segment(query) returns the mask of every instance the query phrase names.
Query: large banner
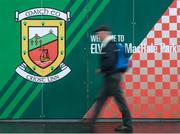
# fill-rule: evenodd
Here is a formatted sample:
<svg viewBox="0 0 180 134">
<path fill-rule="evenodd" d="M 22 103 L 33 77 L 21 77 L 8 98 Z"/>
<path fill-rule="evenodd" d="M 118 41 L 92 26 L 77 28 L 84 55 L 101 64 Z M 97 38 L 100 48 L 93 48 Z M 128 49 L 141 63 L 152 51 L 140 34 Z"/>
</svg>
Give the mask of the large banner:
<svg viewBox="0 0 180 134">
<path fill-rule="evenodd" d="M 0 0 L 0 58 L 1 62 L 0 71 L 0 119 L 74 119 L 91 118 L 95 103 L 102 86 L 102 76 L 98 76 L 95 71 L 99 66 L 99 55 L 102 49 L 100 40 L 94 35 L 93 30 L 99 26 L 106 25 L 112 30 L 112 35 L 114 42 L 120 42 L 124 45 L 132 63 L 132 67 L 127 72 L 122 75 L 122 81 L 120 84 L 125 96 L 133 118 L 179 119 L 180 115 L 180 63 L 179 59 L 180 55 L 180 0 L 151 0 L 147 1 L 143 0 L 78 0 L 74 1 L 70 0 L 32 0 L 24 1 Z M 112 118 L 114 119 L 122 117 L 113 98 L 110 97 L 106 102 L 98 118 Z"/>
</svg>

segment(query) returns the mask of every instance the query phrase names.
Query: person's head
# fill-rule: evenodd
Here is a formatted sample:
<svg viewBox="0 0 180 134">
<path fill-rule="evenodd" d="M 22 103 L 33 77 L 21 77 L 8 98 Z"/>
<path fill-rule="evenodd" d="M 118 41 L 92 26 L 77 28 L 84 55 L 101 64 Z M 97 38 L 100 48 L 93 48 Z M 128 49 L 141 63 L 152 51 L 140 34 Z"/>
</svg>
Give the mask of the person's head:
<svg viewBox="0 0 180 134">
<path fill-rule="evenodd" d="M 111 32 L 108 27 L 104 26 L 102 26 L 98 28 L 94 31 L 96 34 L 100 39 L 102 42 L 107 36 L 111 35 Z"/>
</svg>

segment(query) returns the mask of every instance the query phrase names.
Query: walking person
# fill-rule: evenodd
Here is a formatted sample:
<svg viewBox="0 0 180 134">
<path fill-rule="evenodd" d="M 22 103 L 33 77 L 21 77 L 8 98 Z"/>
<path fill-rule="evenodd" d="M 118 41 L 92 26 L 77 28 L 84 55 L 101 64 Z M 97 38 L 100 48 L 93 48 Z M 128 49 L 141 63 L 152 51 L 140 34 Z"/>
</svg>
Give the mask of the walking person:
<svg viewBox="0 0 180 134">
<path fill-rule="evenodd" d="M 126 132 L 132 132 L 132 124 L 130 112 L 127 105 L 122 91 L 119 86 L 120 80 L 120 72 L 124 72 L 125 71 L 124 69 L 120 70 L 120 71 L 115 68 L 117 60 L 116 44 L 112 39 L 111 32 L 108 27 L 104 26 L 102 26 L 95 30 L 95 32 L 96 34 L 102 42 L 102 51 L 100 55 L 100 69 L 96 70 L 98 74 L 102 74 L 104 77 L 104 82 L 103 87 L 99 96 L 96 103 L 95 108 L 91 121 L 92 129 L 95 122 L 95 121 L 100 112 L 103 105 L 108 97 L 113 96 L 118 106 L 120 111 L 122 114 L 122 125 L 121 125 L 116 128 L 115 127 L 115 131 Z"/>
</svg>

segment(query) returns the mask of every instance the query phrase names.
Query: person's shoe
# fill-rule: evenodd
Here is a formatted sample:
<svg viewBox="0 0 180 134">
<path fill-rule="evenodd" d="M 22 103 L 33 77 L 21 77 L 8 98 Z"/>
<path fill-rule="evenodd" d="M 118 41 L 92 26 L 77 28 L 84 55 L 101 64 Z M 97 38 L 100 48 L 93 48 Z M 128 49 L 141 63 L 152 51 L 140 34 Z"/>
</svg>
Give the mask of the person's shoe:
<svg viewBox="0 0 180 134">
<path fill-rule="evenodd" d="M 129 133 L 133 132 L 133 130 L 132 126 L 129 126 L 122 125 L 118 126 L 116 129 L 115 127 L 115 131 L 127 133 Z"/>
</svg>

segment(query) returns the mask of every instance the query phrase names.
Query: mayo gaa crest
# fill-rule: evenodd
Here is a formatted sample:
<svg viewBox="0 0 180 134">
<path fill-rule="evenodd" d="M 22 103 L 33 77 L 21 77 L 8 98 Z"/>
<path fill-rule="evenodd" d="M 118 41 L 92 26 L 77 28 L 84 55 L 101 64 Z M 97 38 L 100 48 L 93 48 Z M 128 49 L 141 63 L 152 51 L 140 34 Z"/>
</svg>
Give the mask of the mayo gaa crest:
<svg viewBox="0 0 180 134">
<path fill-rule="evenodd" d="M 54 9 L 46 8 L 38 8 L 34 9 L 28 10 L 27 11 L 20 13 L 16 12 L 16 21 L 20 21 L 21 25 L 21 56 L 24 62 L 18 68 L 17 66 L 16 72 L 24 78 L 34 82 L 41 83 L 47 83 L 56 81 L 62 78 L 68 74 L 71 71 L 69 67 L 68 67 L 63 63 L 62 63 L 65 57 L 65 22 L 70 20 L 69 19 L 69 11 L 68 13 L 64 13 L 60 11 Z M 58 68 L 59 66 L 61 70 L 58 74 L 57 74 L 49 76 L 48 75 Z M 37 74 L 37 76 L 31 74 L 26 71 L 25 72 L 26 67 L 30 68 L 31 70 Z M 41 19 L 42 14 L 43 16 L 53 16 L 56 18 L 54 19 Z M 31 16 L 40 16 L 40 19 L 29 19 L 29 17 L 33 17 Z"/>
</svg>

